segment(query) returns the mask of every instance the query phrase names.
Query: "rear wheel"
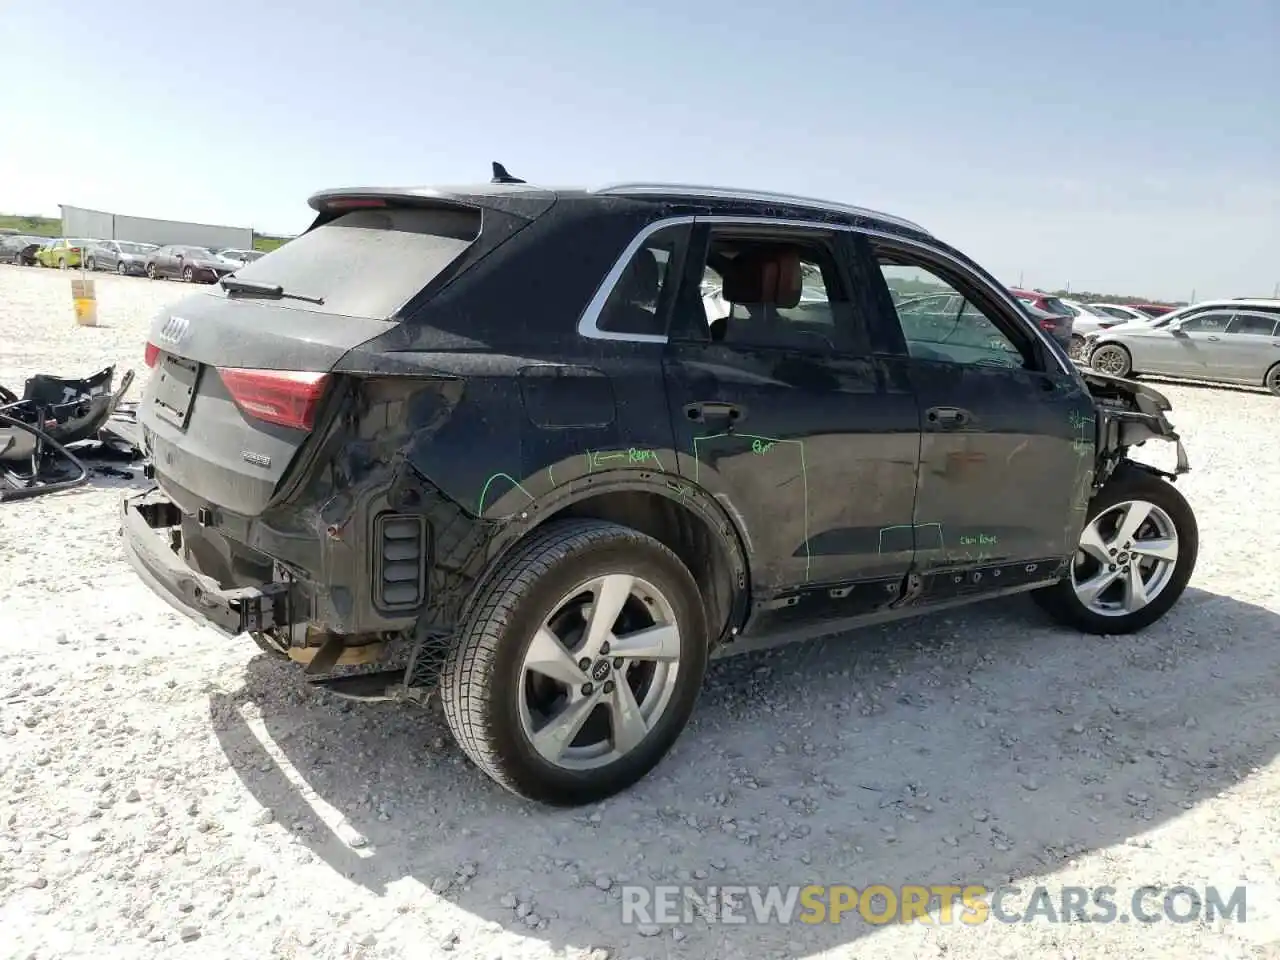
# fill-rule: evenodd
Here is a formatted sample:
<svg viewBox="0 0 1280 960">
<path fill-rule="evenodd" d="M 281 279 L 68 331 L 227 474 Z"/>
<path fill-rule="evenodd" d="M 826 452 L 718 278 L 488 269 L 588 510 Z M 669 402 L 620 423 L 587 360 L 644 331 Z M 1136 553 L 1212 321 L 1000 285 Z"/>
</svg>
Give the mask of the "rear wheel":
<svg viewBox="0 0 1280 960">
<path fill-rule="evenodd" d="M 58 269 L 63 270 L 69 269 L 68 268 L 67 260 L 63 257 L 58 258 Z"/>
<path fill-rule="evenodd" d="M 1093 351 L 1089 359 L 1089 366 L 1101 373 L 1119 377 L 1128 377 L 1132 372 L 1132 359 L 1128 350 L 1122 346 L 1115 344 L 1104 344 Z"/>
<path fill-rule="evenodd" d="M 441 692 L 447 722 L 465 753 L 486 773 L 506 789 L 526 798 L 563 806 L 594 802 L 617 793 L 641 779 L 661 760 L 686 724 L 702 684 L 707 662 L 707 627 L 695 580 L 677 557 L 660 542 L 629 528 L 599 520 L 554 521 L 517 548 L 478 596 L 442 671 Z"/>
<path fill-rule="evenodd" d="M 1264 379 L 1264 385 L 1273 393 L 1280 396 L 1280 363 L 1276 363 L 1268 371 Z"/>
<path fill-rule="evenodd" d="M 1193 511 L 1179 492 L 1168 482 L 1139 468 L 1122 466 L 1089 505 L 1087 521 L 1067 576 L 1055 585 L 1033 592 L 1032 598 L 1059 622 L 1090 634 L 1124 634 L 1140 630 L 1162 617 L 1183 593 L 1193 571 L 1198 553 L 1198 527 Z"/>
</svg>

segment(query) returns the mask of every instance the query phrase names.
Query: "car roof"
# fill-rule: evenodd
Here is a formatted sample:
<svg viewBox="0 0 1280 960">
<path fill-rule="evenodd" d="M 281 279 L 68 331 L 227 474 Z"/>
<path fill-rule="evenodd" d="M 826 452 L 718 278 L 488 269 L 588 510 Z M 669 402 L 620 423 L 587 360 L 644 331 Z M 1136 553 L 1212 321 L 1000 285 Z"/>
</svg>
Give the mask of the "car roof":
<svg viewBox="0 0 1280 960">
<path fill-rule="evenodd" d="M 763 216 L 780 219 L 810 216 L 817 213 L 836 221 L 869 220 L 926 236 L 933 235 L 918 223 L 892 214 L 846 203 L 787 193 L 711 185 L 649 182 L 628 182 L 595 187 L 571 186 L 546 187 L 523 183 L 487 183 L 452 186 L 366 187 L 336 188 L 318 192 L 309 199 L 309 205 L 320 211 L 328 200 L 344 197 L 413 197 L 421 199 L 469 199 L 483 206 L 517 197 L 554 199 L 569 198 L 606 200 L 613 199 L 659 203 L 675 206 L 696 206 L 708 211 Z"/>
</svg>

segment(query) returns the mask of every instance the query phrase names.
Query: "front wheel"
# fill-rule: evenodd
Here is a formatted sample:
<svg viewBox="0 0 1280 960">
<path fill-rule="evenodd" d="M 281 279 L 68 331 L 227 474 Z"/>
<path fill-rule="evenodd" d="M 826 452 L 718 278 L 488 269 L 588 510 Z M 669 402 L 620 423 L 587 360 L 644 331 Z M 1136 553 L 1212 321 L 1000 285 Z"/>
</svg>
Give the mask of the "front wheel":
<svg viewBox="0 0 1280 960">
<path fill-rule="evenodd" d="M 1090 634 L 1124 634 L 1139 631 L 1162 617 L 1181 596 L 1194 570 L 1198 551 L 1198 525 L 1189 504 L 1170 483 L 1140 468 L 1122 465 L 1089 505 L 1086 524 L 1067 576 L 1057 583 L 1032 593 L 1033 599 L 1057 621 Z"/>
<path fill-rule="evenodd" d="M 192 268 L 189 266 L 183 269 L 182 275 L 183 281 L 190 283 L 193 279 L 193 273 Z"/>
<path fill-rule="evenodd" d="M 128 273 L 128 266 L 124 261 L 120 261 L 117 265 L 116 271 L 119 276 L 126 276 Z"/>
<path fill-rule="evenodd" d="M 1114 344 L 1104 344 L 1093 351 L 1089 358 L 1089 366 L 1101 373 L 1122 378 L 1130 376 L 1132 372 L 1132 359 L 1127 348 Z"/>
<path fill-rule="evenodd" d="M 523 797 L 561 807 L 600 801 L 642 779 L 670 749 L 691 714 L 705 674 L 708 647 L 706 621 L 696 583 L 683 563 L 661 543 L 630 528 L 594 520 L 554 521 L 516 548 L 476 598 L 443 667 L 440 688 L 447 722 L 463 750 L 478 767 L 503 787 Z"/>
<path fill-rule="evenodd" d="M 151 263 L 148 263 L 145 268 L 145 272 L 147 277 L 152 280 L 157 279 L 157 272 L 155 264 Z"/>
</svg>

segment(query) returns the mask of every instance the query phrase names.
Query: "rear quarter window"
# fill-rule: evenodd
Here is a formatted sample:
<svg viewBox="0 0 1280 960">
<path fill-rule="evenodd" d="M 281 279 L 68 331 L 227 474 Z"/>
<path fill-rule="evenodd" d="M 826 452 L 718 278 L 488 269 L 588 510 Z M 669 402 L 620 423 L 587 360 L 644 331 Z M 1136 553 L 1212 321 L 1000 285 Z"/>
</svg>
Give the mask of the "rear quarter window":
<svg viewBox="0 0 1280 960">
<path fill-rule="evenodd" d="M 235 274 L 243 279 L 279 285 L 287 292 L 324 299 L 323 305 L 284 299 L 276 302 L 280 307 L 347 316 L 387 319 L 463 253 L 479 235 L 481 220 L 479 211 L 393 208 L 351 210 L 239 268 Z"/>
</svg>

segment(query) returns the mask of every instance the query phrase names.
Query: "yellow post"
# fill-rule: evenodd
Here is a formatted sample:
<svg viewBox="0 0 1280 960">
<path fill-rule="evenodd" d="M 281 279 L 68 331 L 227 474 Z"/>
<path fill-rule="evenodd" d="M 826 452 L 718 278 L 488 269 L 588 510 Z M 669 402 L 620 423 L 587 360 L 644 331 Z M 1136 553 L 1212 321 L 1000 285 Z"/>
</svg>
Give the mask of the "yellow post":
<svg viewBox="0 0 1280 960">
<path fill-rule="evenodd" d="M 71 289 L 77 324 L 83 326 L 97 326 L 97 309 L 94 285 L 94 279 L 84 268 L 82 260 L 81 268 L 71 275 Z"/>
</svg>

